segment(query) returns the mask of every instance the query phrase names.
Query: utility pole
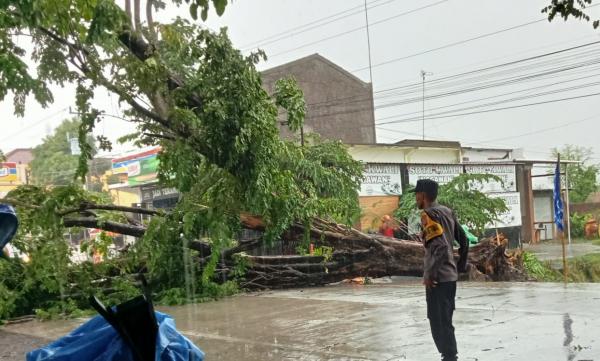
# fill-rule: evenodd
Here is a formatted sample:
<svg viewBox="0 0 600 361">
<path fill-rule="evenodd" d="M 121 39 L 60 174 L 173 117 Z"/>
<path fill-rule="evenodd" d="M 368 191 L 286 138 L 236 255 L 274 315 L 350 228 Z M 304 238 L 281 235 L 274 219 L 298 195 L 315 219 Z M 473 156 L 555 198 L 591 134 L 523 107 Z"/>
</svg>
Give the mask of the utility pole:
<svg viewBox="0 0 600 361">
<path fill-rule="evenodd" d="M 564 212 L 563 214 L 563 230 L 561 233 L 562 255 L 563 266 L 563 270 L 564 282 L 567 283 L 568 281 L 568 265 L 566 259 L 566 251 L 564 225 Z M 561 191 L 562 187 L 561 166 L 560 159 L 560 152 L 557 158 L 558 177 L 559 181 L 558 190 L 554 191 L 559 193 L 555 196 L 562 197 Z M 569 217 L 568 213 L 566 217 Z"/>
<path fill-rule="evenodd" d="M 366 21 L 366 33 L 367 37 L 368 53 L 369 71 L 371 86 L 371 88 L 373 83 L 372 70 L 371 54 L 370 37 L 369 26 L 368 11 L 367 4 L 367 0 L 364 0 L 365 17 Z"/>
<path fill-rule="evenodd" d="M 425 140 L 425 84 L 426 76 L 429 75 L 433 75 L 433 73 L 427 72 L 425 70 L 421 70 L 422 84 L 422 139 Z"/>
</svg>

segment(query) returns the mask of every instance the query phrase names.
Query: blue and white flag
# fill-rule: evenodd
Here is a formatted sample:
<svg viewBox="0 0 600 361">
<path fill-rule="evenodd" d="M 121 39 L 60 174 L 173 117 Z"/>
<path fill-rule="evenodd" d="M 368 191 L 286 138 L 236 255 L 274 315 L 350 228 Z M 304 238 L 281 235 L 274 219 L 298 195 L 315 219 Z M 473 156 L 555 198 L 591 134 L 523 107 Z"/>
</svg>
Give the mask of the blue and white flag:
<svg viewBox="0 0 600 361">
<path fill-rule="evenodd" d="M 564 229 L 564 221 L 563 204 L 561 194 L 561 185 L 560 164 L 561 163 L 557 162 L 554 178 L 554 190 L 553 194 L 554 208 L 554 221 L 558 229 L 562 232 Z"/>
</svg>

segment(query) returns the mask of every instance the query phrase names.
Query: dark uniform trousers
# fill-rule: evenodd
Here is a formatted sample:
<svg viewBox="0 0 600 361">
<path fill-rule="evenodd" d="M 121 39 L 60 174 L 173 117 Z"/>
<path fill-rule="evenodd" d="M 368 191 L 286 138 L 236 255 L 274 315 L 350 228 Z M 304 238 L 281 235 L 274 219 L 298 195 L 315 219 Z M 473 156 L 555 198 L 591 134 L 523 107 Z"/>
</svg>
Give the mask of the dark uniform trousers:
<svg viewBox="0 0 600 361">
<path fill-rule="evenodd" d="M 426 289 L 427 312 L 427 316 L 429 320 L 432 334 L 435 344 L 438 350 L 444 358 L 443 360 L 456 360 L 457 348 L 452 319 L 455 307 L 456 281 L 451 282 L 440 282 L 435 287 Z"/>
</svg>

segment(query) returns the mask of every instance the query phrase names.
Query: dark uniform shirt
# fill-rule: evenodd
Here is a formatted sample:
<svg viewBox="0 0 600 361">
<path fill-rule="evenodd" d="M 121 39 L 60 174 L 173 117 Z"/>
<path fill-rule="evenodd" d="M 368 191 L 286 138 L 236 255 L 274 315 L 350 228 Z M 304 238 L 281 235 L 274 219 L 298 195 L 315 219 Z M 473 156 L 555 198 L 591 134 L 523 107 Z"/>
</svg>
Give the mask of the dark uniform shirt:
<svg viewBox="0 0 600 361">
<path fill-rule="evenodd" d="M 458 277 L 458 272 L 465 272 L 466 268 L 468 251 L 468 241 L 465 233 L 457 220 L 453 211 L 447 207 L 434 203 L 428 208 L 423 210 L 421 217 L 421 222 L 423 229 L 423 240 L 425 249 L 424 266 L 424 279 L 428 279 L 439 282 L 446 282 L 457 281 Z M 459 257 L 458 264 L 455 260 L 453 252 L 453 242 L 455 239 L 459 244 Z"/>
</svg>

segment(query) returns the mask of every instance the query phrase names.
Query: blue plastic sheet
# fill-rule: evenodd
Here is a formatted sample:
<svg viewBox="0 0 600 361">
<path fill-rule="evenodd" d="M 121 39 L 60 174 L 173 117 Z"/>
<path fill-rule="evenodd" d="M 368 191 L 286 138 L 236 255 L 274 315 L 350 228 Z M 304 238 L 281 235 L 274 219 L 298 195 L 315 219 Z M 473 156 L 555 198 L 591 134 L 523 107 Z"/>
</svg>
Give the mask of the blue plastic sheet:
<svg viewBox="0 0 600 361">
<path fill-rule="evenodd" d="M 0 254 L 2 249 L 14 236 L 17 230 L 18 226 L 18 220 L 14 210 L 10 205 L 0 204 Z"/>
<path fill-rule="evenodd" d="M 133 355 L 122 339 L 111 325 L 101 316 L 96 316 L 73 331 L 68 335 L 53 342 L 46 346 L 28 353 L 25 360 L 29 361 L 134 361 Z M 204 353 L 190 341 L 176 330 L 174 320 L 168 315 L 155 311 L 159 326 L 155 356 L 155 361 L 204 361 Z"/>
</svg>

